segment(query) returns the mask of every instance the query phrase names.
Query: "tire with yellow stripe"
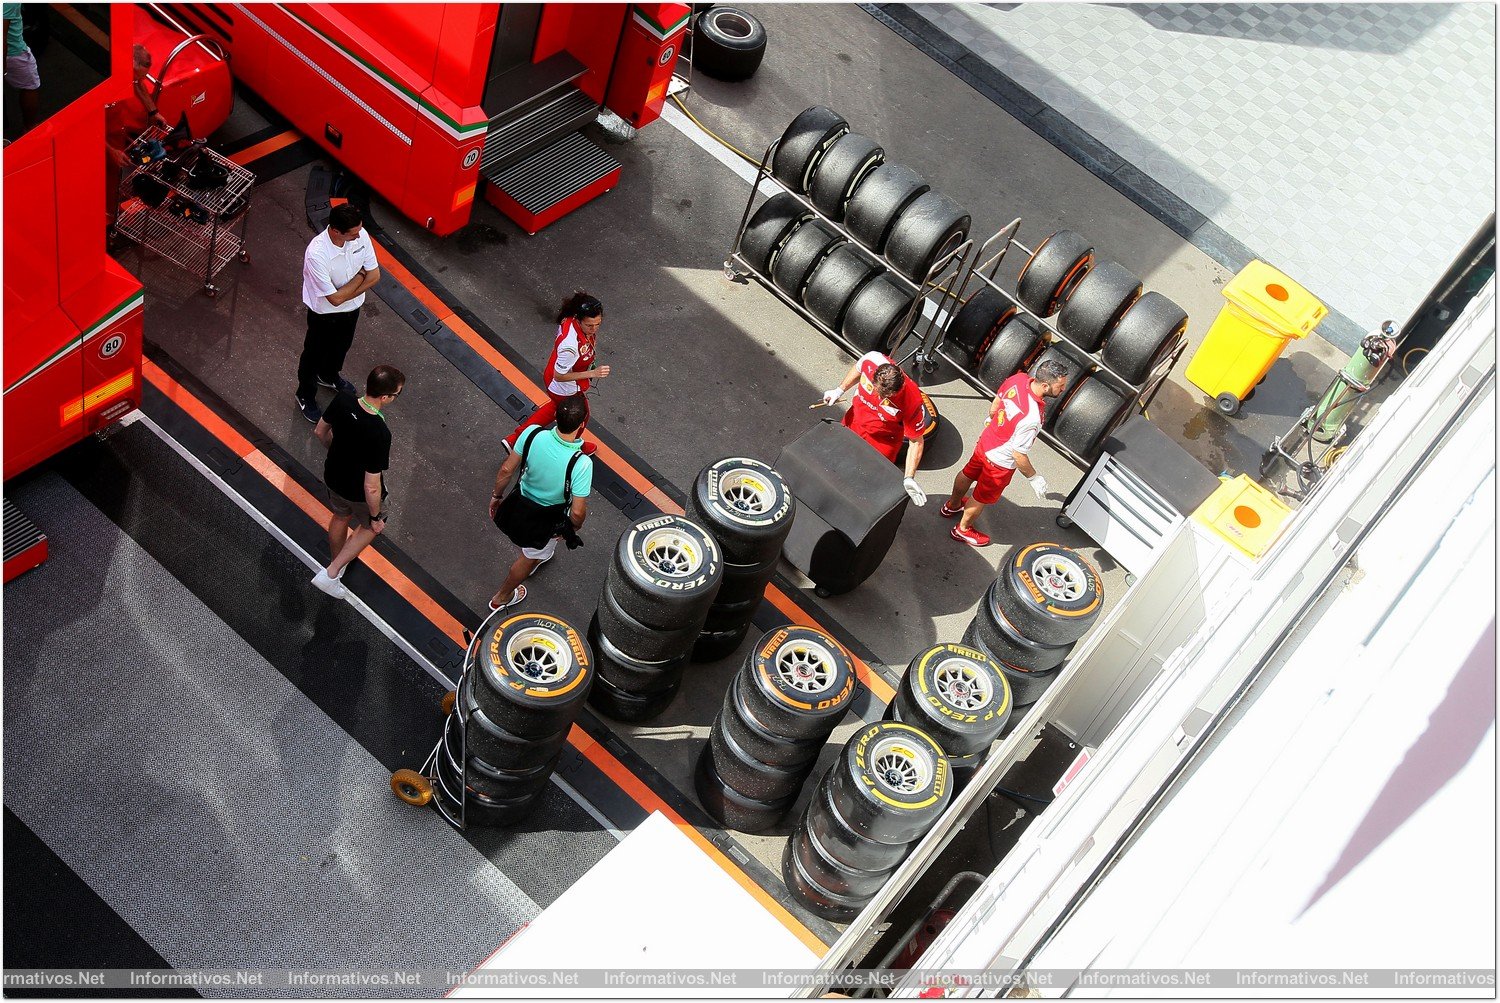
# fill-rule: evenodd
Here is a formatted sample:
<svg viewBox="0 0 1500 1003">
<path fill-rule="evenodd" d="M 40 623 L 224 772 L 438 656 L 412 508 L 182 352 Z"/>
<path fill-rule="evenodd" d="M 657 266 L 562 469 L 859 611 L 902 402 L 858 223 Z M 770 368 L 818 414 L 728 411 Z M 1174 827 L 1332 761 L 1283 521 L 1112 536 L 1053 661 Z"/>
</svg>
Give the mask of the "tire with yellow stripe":
<svg viewBox="0 0 1500 1003">
<path fill-rule="evenodd" d="M 486 717 L 503 729 L 520 737 L 541 739 L 566 729 L 574 720 L 594 680 L 594 659 L 583 636 L 562 619 L 545 613 L 511 614 L 501 611 L 491 616 L 479 629 L 470 650 L 474 697 Z"/>
<path fill-rule="evenodd" d="M 851 657 L 827 632 L 811 627 L 787 625 L 766 633 L 749 654 L 741 672 L 743 698 L 752 715 L 777 737 L 792 740 L 826 739 L 850 707 L 857 684 Z"/>
<path fill-rule="evenodd" d="M 941 644 L 929 648 L 914 657 L 903 675 L 893 702 L 899 720 L 927 729 L 951 758 L 984 753 L 1001 733 L 1012 711 L 1012 693 L 1000 666 L 985 653 L 973 647 L 955 644 Z"/>
<path fill-rule="evenodd" d="M 949 802 L 952 789 L 951 766 L 939 743 L 928 733 L 912 725 L 891 721 L 883 721 L 865 726 L 851 737 L 833 770 L 830 793 L 840 815 L 858 833 L 874 841 L 891 844 L 911 842 L 921 837 L 935 822 Z"/>
<path fill-rule="evenodd" d="M 1101 612 L 1103 598 L 1099 574 L 1089 561 L 1073 549 L 1053 543 L 1036 543 L 1013 548 L 1004 563 L 1000 577 L 1001 587 L 992 591 L 993 598 L 1009 622 L 1017 627 L 1024 637 L 1044 645 L 1072 644 L 1083 637 Z"/>
<path fill-rule="evenodd" d="M 982 621 L 977 619 L 962 635 L 962 643 L 982 650 L 999 665 L 1010 687 L 1015 711 L 1019 711 L 1036 702 L 1059 674 L 1058 666 L 1071 650 L 1071 646 L 1045 650 L 1058 657 L 1049 668 L 1037 668 L 1011 660 L 1028 652 L 1018 641 L 1010 647 L 992 647 L 989 639 L 976 629 Z M 998 631 L 999 638 L 1008 642 L 1015 642 L 1009 634 L 1009 628 Z"/>
</svg>

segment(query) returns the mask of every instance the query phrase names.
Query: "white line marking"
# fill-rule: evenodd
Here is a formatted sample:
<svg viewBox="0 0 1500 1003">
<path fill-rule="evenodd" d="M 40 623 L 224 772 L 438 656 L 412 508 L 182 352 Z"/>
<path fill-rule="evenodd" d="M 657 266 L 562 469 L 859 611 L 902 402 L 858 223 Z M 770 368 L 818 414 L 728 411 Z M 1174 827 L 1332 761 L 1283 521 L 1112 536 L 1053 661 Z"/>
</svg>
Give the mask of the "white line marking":
<svg viewBox="0 0 1500 1003">
<path fill-rule="evenodd" d="M 322 565 L 214 472 L 143 412 L 136 412 L 140 417 L 130 419 L 130 423 L 140 421 L 214 485 L 243 511 L 310 569 L 321 569 Z M 403 637 L 359 599 L 353 592 L 349 590 L 346 600 L 376 628 L 448 690 L 455 684 Z"/>
</svg>

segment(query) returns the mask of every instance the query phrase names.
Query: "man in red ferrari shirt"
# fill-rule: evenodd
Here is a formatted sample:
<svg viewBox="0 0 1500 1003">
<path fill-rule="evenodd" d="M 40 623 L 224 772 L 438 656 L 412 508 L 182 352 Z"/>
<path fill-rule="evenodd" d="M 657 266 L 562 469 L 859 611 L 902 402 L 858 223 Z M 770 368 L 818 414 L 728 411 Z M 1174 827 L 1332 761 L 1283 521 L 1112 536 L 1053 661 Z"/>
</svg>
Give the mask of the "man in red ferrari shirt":
<svg viewBox="0 0 1500 1003">
<path fill-rule="evenodd" d="M 1057 397 L 1066 389 L 1069 377 L 1066 368 L 1054 359 L 1040 363 L 1034 377 L 1023 370 L 1007 379 L 998 389 L 987 421 L 970 459 L 955 478 L 952 494 L 940 509 L 942 515 L 949 518 L 961 515 L 960 521 L 950 532 L 954 539 L 974 547 L 987 546 L 991 541 L 989 536 L 973 528 L 974 519 L 985 506 L 998 500 L 1018 468 L 1039 498 L 1045 498 L 1047 483 L 1031 464 L 1028 453 L 1041 429 L 1046 401 Z M 972 498 L 965 495 L 972 484 Z"/>
<path fill-rule="evenodd" d="M 856 361 L 837 388 L 828 390 L 823 396 L 823 405 L 833 405 L 850 387 L 859 386 L 843 419 L 843 423 L 891 461 L 896 463 L 903 437 L 908 441 L 903 487 L 916 506 L 925 505 L 926 495 L 913 478 L 923 454 L 926 421 L 920 390 L 888 356 L 878 352 L 869 352 Z"/>
</svg>

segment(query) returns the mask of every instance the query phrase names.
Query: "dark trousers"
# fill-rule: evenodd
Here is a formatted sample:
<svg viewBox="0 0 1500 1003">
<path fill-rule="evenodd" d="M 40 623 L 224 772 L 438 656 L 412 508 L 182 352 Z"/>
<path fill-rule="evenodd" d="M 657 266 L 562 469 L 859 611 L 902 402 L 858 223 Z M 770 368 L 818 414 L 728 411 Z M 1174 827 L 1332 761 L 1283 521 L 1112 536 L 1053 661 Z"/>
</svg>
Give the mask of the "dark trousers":
<svg viewBox="0 0 1500 1003">
<path fill-rule="evenodd" d="M 342 369 L 347 352 L 351 346 L 360 309 L 324 315 L 307 309 L 307 329 L 298 366 L 296 396 L 302 401 L 314 401 L 319 379 L 331 384 Z"/>
</svg>

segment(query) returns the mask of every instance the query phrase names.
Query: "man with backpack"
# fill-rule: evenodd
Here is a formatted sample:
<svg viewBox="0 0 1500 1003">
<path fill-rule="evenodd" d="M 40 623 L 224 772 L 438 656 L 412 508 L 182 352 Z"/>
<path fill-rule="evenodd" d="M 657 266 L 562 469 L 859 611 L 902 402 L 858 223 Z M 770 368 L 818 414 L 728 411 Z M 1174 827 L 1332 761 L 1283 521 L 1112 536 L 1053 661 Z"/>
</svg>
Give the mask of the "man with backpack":
<svg viewBox="0 0 1500 1003">
<path fill-rule="evenodd" d="M 588 415 L 588 404 L 581 393 L 556 402 L 556 427 L 531 426 L 522 432 L 513 451 L 498 470 L 489 508 L 491 519 L 521 551 L 502 584 L 488 603 L 492 611 L 519 604 L 527 597 L 524 582 L 539 566 L 554 557 L 558 539 L 564 539 L 570 550 L 582 544 L 576 535 L 587 517 L 587 500 L 592 484 L 592 459 L 583 453 L 583 431 Z M 506 488 L 519 473 L 516 485 L 507 493 Z"/>
</svg>

